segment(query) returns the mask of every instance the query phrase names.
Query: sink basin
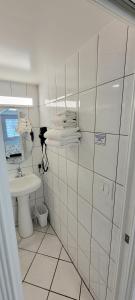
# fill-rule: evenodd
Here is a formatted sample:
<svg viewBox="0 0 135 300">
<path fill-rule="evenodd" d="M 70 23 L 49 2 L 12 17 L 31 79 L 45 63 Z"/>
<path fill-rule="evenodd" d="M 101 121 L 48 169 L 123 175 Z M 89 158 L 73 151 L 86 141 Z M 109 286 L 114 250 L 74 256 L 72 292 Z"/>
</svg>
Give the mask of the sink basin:
<svg viewBox="0 0 135 300">
<path fill-rule="evenodd" d="M 37 176 L 34 174 L 28 174 L 30 175 L 25 175 L 22 177 L 14 178 L 10 180 L 10 190 L 11 194 L 13 197 L 17 197 L 23 195 L 23 196 L 31 193 L 35 191 L 40 187 L 41 183 L 41 179 Z"/>
<path fill-rule="evenodd" d="M 40 188 L 41 184 L 41 179 L 37 176 L 34 174 L 30 174 L 28 175 L 24 175 L 23 177 L 19 177 L 10 179 L 10 190 L 11 194 L 13 197 L 17 197 L 18 203 L 18 220 L 19 232 L 21 237 L 24 238 L 31 236 L 33 233 L 33 226 L 32 222 L 30 206 L 29 199 L 29 194 L 35 191 Z"/>
</svg>

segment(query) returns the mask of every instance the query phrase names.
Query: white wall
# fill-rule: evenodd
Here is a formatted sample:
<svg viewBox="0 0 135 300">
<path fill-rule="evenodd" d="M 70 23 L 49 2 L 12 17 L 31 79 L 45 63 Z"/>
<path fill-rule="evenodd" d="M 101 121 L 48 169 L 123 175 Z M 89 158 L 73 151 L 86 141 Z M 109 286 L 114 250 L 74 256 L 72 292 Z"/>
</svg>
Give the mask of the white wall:
<svg viewBox="0 0 135 300">
<path fill-rule="evenodd" d="M 135 73 L 135 31 L 119 21 L 115 21 L 106 27 L 89 41 L 62 66 L 56 71 L 50 70 L 48 76 L 48 84 L 43 82 L 40 86 L 40 120 L 42 126 L 52 127 L 52 120 L 55 113 L 66 108 L 71 109 L 75 109 L 78 113 L 78 119 L 80 128 L 82 133 L 82 137 L 80 145 L 62 149 L 48 148 L 48 155 L 50 164 L 48 173 L 44 175 L 44 181 L 45 199 L 50 211 L 51 222 L 83 278 L 96 300 L 110 300 L 114 299 L 119 253 L 123 206 L 125 191 L 125 180 L 127 172 L 126 166 L 127 162 L 128 146 L 130 129 L 131 107 L 133 92 L 133 73 Z M 106 145 L 95 145 L 95 133 L 101 132 L 106 134 Z"/>
<path fill-rule="evenodd" d="M 33 99 L 33 107 L 28 107 L 22 108 L 22 112 L 23 110 L 29 118 L 31 122 L 33 128 L 35 140 L 34 138 L 34 146 L 31 154 L 28 159 L 24 161 L 21 165 L 22 171 L 23 169 L 24 174 L 27 174 L 33 172 L 39 175 L 38 169 L 38 165 L 41 161 L 41 150 L 39 136 L 38 138 L 39 132 L 39 103 L 38 86 L 36 85 L 27 84 L 7 81 L 2 81 L 1 79 L 0 84 L 0 95 L 3 96 L 27 97 L 32 97 Z M 38 190 L 30 195 L 30 200 L 31 206 L 33 206 L 36 199 L 37 203 L 38 203 L 44 200 L 43 195 L 43 183 L 42 185 L 39 190 Z M 9 176 L 13 176 L 16 174 L 18 165 L 14 164 L 8 164 L 8 166 Z M 17 203 L 16 198 L 13 198 L 13 204 L 14 210 L 15 222 L 17 225 Z"/>
</svg>

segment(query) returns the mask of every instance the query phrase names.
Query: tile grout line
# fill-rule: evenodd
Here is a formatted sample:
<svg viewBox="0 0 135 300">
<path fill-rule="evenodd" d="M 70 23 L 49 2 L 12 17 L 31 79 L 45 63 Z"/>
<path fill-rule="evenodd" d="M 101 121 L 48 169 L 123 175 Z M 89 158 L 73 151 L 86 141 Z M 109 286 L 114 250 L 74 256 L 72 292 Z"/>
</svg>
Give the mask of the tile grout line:
<svg viewBox="0 0 135 300">
<path fill-rule="evenodd" d="M 81 275 L 78 270 L 74 263 L 74 262 L 68 253 L 64 246 L 59 237 L 55 231 L 54 229 L 53 229 L 55 233 L 56 233 L 56 235 L 61 243 L 65 251 L 69 257 L 71 261 L 71 262 L 73 265 L 77 273 L 84 284 L 90 295 L 93 299 L 94 300 L 95 300 L 91 293 L 90 289 L 89 289 Z M 51 227 L 53 228 L 53 226 Z"/>
<path fill-rule="evenodd" d="M 79 300 L 81 300 L 81 296 L 82 286 L 82 281 L 81 279 L 80 289 L 79 296 Z"/>
<path fill-rule="evenodd" d="M 93 197 L 94 181 L 94 172 L 95 168 L 94 170 L 95 156 L 95 134 L 94 136 L 94 146 L 93 161 L 93 171 L 92 186 L 92 202 L 91 217 L 91 230 L 90 245 L 90 254 L 89 269 L 89 290 L 91 286 L 91 283 L 90 268 L 91 264 L 91 251 L 92 235 L 92 229 L 93 225 L 92 227 L 93 210 Z M 97 87 L 98 71 L 98 58 L 99 52 L 98 54 L 99 50 L 99 35 L 98 33 L 97 44 L 97 59 L 96 74 L 96 87 L 95 102 L 95 116 L 94 129 L 94 133 L 96 129 L 96 114 L 97 98 Z"/>
<path fill-rule="evenodd" d="M 55 269 L 51 283 L 48 295 L 46 300 L 48 300 L 49 296 L 52 286 L 56 273 L 58 265 L 60 258 L 60 257 L 62 250 L 62 245 L 61 248 L 58 259 Z"/>
<path fill-rule="evenodd" d="M 62 296 L 68 298 L 66 299 L 78 300 L 78 299 L 70 297 L 64 294 L 59 293 L 55 291 L 45 288 L 42 287 L 32 283 L 30 283 L 26 281 L 23 282 L 31 286 L 38 287 L 36 288 L 41 289 L 48 292 L 49 293 L 51 293 Z M 47 300 L 46 298 L 45 300 Z"/>
<path fill-rule="evenodd" d="M 21 250 L 35 254 L 38 254 L 49 258 L 49 257 L 57 260 L 58 258 L 58 257 L 51 256 L 46 254 L 44 254 L 40 252 L 36 252 L 29 250 L 28 250 L 24 248 L 19 248 L 19 250 Z M 70 263 L 72 262 L 64 259 L 59 258 L 59 260 L 62 261 Z"/>
<path fill-rule="evenodd" d="M 74 93 L 70 93 L 72 94 L 68 96 L 66 93 L 65 99 L 70 98 L 68 97 L 74 96 L 78 94 L 84 93 L 96 88 L 96 87 L 100 87 L 106 85 L 104 84 L 108 84 L 118 80 L 120 80 L 127 77 L 134 75 L 135 74 L 134 72 L 132 73 L 126 74 L 122 76 L 114 78 L 114 79 L 108 81 L 102 82 L 96 85 L 83 90 L 79 90 L 79 92 Z M 53 100 L 51 100 L 50 99 L 49 104 L 55 103 L 53 102 L 58 102 L 64 99 L 64 96 L 63 99 L 57 99 L 57 98 Z M 46 104 L 39 105 L 39 107 L 42 106 L 48 106 L 48 103 Z"/>
<path fill-rule="evenodd" d="M 46 233 L 45 233 L 38 248 L 37 251 L 36 251 L 31 263 L 24 277 L 23 281 L 25 281 L 27 275 L 34 261 L 36 256 L 38 253 L 38 251 L 46 235 Z"/>
</svg>

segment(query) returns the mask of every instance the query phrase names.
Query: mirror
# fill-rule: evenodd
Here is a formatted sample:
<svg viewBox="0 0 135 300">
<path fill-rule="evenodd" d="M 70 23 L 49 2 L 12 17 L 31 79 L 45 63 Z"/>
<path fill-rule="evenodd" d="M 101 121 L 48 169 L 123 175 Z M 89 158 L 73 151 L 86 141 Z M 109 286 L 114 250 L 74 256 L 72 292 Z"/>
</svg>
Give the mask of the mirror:
<svg viewBox="0 0 135 300">
<path fill-rule="evenodd" d="M 32 151 L 34 136 L 30 122 L 25 112 L 15 108 L 6 108 L 8 109 L 3 109 L 0 113 L 0 119 L 2 127 L 5 150 L 6 159 L 8 163 L 17 164 L 19 164 L 25 160 L 29 157 Z"/>
</svg>

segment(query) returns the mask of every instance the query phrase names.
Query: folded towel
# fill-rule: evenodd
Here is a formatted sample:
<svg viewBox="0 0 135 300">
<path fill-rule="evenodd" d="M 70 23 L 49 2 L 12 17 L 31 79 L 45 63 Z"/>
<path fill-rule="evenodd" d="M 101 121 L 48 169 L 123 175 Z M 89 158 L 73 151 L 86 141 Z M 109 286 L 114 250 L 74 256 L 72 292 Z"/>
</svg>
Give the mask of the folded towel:
<svg viewBox="0 0 135 300">
<path fill-rule="evenodd" d="M 79 139 L 71 139 L 67 141 L 58 140 L 60 141 L 56 140 L 53 140 L 47 139 L 46 142 L 47 145 L 52 146 L 58 147 L 65 146 L 72 144 L 76 144 L 79 143 Z"/>
<path fill-rule="evenodd" d="M 45 138 L 53 139 L 57 140 L 61 139 L 65 137 L 73 137 L 71 136 L 76 134 L 74 133 L 79 133 L 79 127 L 75 127 L 77 128 L 73 128 L 57 129 L 51 129 L 47 131 L 44 135 Z"/>
<path fill-rule="evenodd" d="M 65 111 L 57 113 L 56 116 L 67 116 L 65 117 L 70 116 L 76 116 L 77 114 L 77 112 L 70 110 L 65 110 Z"/>
</svg>

